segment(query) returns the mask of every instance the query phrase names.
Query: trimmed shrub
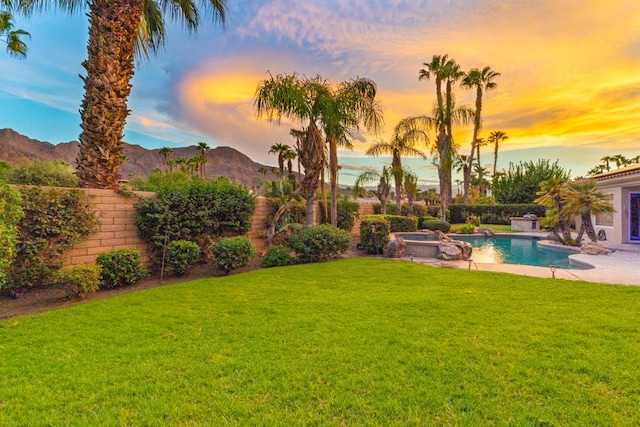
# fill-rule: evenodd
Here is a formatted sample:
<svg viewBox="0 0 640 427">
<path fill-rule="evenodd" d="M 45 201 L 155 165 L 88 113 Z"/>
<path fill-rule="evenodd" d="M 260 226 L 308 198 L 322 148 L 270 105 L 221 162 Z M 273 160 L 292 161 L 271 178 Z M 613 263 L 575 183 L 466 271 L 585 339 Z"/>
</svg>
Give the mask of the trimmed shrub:
<svg viewBox="0 0 640 427">
<path fill-rule="evenodd" d="M 22 199 L 19 191 L 6 185 L 0 185 L 0 290 L 6 285 L 11 264 L 16 253 L 16 245 L 18 238 L 18 230 L 17 225 L 24 215 L 21 207 L 22 203 Z"/>
<path fill-rule="evenodd" d="M 172 242 L 167 246 L 166 261 L 169 273 L 179 276 L 186 274 L 195 264 L 200 254 L 200 248 L 196 243 L 184 240 L 178 240 Z"/>
<path fill-rule="evenodd" d="M 65 289 L 69 297 L 81 298 L 90 293 L 94 293 L 99 289 L 101 268 L 97 265 L 74 265 L 62 269 L 55 274 L 55 285 Z"/>
<path fill-rule="evenodd" d="M 438 206 L 427 206 L 420 204 L 414 203 L 413 208 L 413 215 L 418 217 L 427 215 L 431 215 L 431 213 L 435 208 L 435 214 L 438 214 Z M 397 215 L 397 211 L 395 203 L 386 203 L 386 210 L 387 214 L 392 215 Z M 401 211 L 400 215 L 404 216 L 408 216 L 409 208 L 408 204 L 401 204 Z M 381 208 L 380 204 L 376 204 L 374 207 L 374 214 L 380 214 Z"/>
<path fill-rule="evenodd" d="M 213 257 L 212 261 L 216 268 L 225 274 L 229 274 L 231 271 L 248 265 L 255 253 L 250 238 L 240 237 L 222 238 L 212 246 L 211 251 Z"/>
<path fill-rule="evenodd" d="M 360 229 L 360 246 L 369 254 L 381 254 L 383 246 L 389 241 L 390 227 L 389 221 L 385 215 L 364 215 L 361 220 Z"/>
<path fill-rule="evenodd" d="M 269 248 L 265 256 L 262 260 L 262 267 L 266 268 L 291 265 L 295 263 L 295 258 L 291 256 L 291 250 L 289 247 L 282 245 L 275 245 Z"/>
<path fill-rule="evenodd" d="M 439 218 L 435 216 L 423 216 L 418 219 L 418 229 L 424 229 L 424 222 L 427 221 L 439 221 Z"/>
<path fill-rule="evenodd" d="M 473 234 L 475 230 L 474 224 L 470 223 L 466 223 L 460 228 L 459 233 L 462 234 Z"/>
<path fill-rule="evenodd" d="M 359 215 L 359 204 L 356 202 L 340 199 L 337 203 L 337 227 L 348 232 L 352 231 L 355 222 Z M 326 218 L 324 214 L 324 209 L 321 210 L 323 223 L 329 223 L 331 212 L 329 207 L 329 218 Z"/>
<path fill-rule="evenodd" d="M 499 205 L 465 205 L 458 204 L 454 205 L 450 205 L 451 217 L 451 222 L 457 224 L 465 222 L 467 217 L 474 215 L 480 218 L 481 223 L 486 224 L 495 224 L 510 225 L 510 217 L 520 217 L 528 213 L 532 213 L 540 217 L 545 217 L 545 207 L 537 204 L 521 204 Z"/>
<path fill-rule="evenodd" d="M 479 217 L 474 215 L 471 215 L 467 217 L 465 222 L 466 224 L 470 224 L 474 226 L 479 227 L 481 223 L 481 221 Z"/>
<path fill-rule="evenodd" d="M 447 222 L 445 222 L 438 220 L 434 221 L 424 221 L 423 224 L 423 228 L 426 229 L 434 231 L 438 230 L 447 233 L 450 231 L 451 225 Z"/>
<path fill-rule="evenodd" d="M 292 235 L 289 239 L 289 245 L 296 253 L 298 261 L 302 263 L 308 263 L 324 261 L 331 259 L 337 258 L 348 250 L 351 239 L 349 233 L 346 231 L 330 225 L 318 225 L 303 228 L 300 232 Z"/>
<path fill-rule="evenodd" d="M 246 187 L 231 182 L 223 176 L 214 180 L 205 180 L 198 179 L 185 183 L 181 186 L 162 188 L 155 199 L 145 199 L 136 205 L 136 224 L 141 238 L 150 243 L 154 256 L 154 263 L 159 264 L 165 242 L 179 240 L 195 241 L 203 251 L 207 249 L 211 237 L 242 235 L 250 229 L 255 200 Z"/>
<path fill-rule="evenodd" d="M 111 251 L 100 254 L 97 258 L 96 263 L 101 268 L 100 283 L 100 288 L 114 288 L 133 284 L 147 275 L 146 269 L 141 265 L 140 251 L 136 249 L 123 249 L 121 250 Z"/>
<path fill-rule="evenodd" d="M 86 239 L 95 229 L 99 221 L 94 211 L 87 194 L 77 189 L 65 190 L 44 190 L 38 187 L 21 187 L 20 191 L 22 196 L 22 205 L 24 216 L 17 225 L 19 235 L 16 256 L 11 268 L 11 286 L 16 287 L 36 286 L 51 283 L 52 273 L 61 268 L 64 255 L 72 246 Z"/>
<path fill-rule="evenodd" d="M 389 215 L 385 215 L 385 218 L 389 221 L 390 227 L 390 232 L 411 232 L 417 230 L 418 218 L 413 216 L 405 216 Z"/>
</svg>

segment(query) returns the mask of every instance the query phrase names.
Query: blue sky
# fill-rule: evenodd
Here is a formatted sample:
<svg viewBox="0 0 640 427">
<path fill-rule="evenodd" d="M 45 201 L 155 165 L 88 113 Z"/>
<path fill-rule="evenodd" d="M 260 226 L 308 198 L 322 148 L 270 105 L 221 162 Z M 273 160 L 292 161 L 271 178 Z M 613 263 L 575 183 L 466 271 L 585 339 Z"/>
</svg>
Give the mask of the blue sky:
<svg viewBox="0 0 640 427">
<path fill-rule="evenodd" d="M 492 130 L 502 130 L 510 136 L 500 151 L 499 169 L 511 162 L 549 158 L 579 176 L 598 163 L 602 156 L 619 153 L 629 156 L 640 154 L 640 38 L 640 10 L 632 0 L 575 2 L 569 0 L 509 1 L 481 0 L 470 1 L 334 0 L 317 2 L 302 0 L 228 0 L 229 14 L 225 30 L 205 22 L 195 36 L 174 25 L 169 30 L 167 47 L 157 56 L 138 64 L 128 107 L 132 110 L 125 131 L 125 141 L 151 148 L 189 146 L 203 140 L 212 146 L 232 146 L 262 163 L 275 164 L 275 158 L 266 153 L 273 143 L 292 143 L 288 130 L 298 124 L 283 121 L 280 126 L 257 119 L 251 102 L 258 81 L 267 77 L 267 71 L 322 76 L 334 82 L 365 76 L 377 82 L 386 125 L 382 138 L 388 138 L 395 123 L 403 117 L 429 113 L 435 92 L 433 81 L 418 82 L 418 70 L 435 54 L 449 54 L 465 69 L 488 66 L 501 73 L 496 90 L 486 94 L 484 108 L 484 137 Z M 0 128 L 9 127 L 30 137 L 55 143 L 77 140 L 80 128 L 78 109 L 83 96 L 81 63 L 86 55 L 87 19 L 83 12 L 71 17 L 61 12 L 51 12 L 28 18 L 16 17 L 16 26 L 32 33 L 27 60 L 15 60 L 0 51 Z M 340 153 L 341 183 L 350 184 L 362 167 L 380 166 L 389 159 L 372 159 L 362 154 L 377 137 L 365 134 L 353 152 Z M 434 184 L 437 174 L 430 161 L 412 160 L 405 163 L 420 175 L 422 184 Z M 472 129 L 463 127 L 455 134 L 462 154 L 468 152 Z M 473 103 L 473 92 L 456 88 L 458 103 Z M 488 146 L 483 153 L 484 164 L 492 163 L 492 150 Z"/>
</svg>

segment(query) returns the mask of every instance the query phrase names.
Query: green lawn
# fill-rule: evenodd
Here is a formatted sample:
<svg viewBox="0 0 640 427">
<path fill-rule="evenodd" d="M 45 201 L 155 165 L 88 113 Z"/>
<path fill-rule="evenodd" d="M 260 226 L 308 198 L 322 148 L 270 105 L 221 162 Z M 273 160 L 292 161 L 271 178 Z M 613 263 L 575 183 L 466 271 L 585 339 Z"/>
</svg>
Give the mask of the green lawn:
<svg viewBox="0 0 640 427">
<path fill-rule="evenodd" d="M 520 232 L 511 230 L 511 225 L 507 225 L 485 224 L 481 224 L 481 228 L 488 228 L 497 233 L 503 233 Z M 465 224 L 452 224 L 450 232 L 455 233 L 459 231 Z"/>
<path fill-rule="evenodd" d="M 405 262 L 375 259 L 350 259 L 328 263 L 261 270 L 222 278 L 211 278 L 138 292 L 33 316 L 0 321 L 0 425 L 447 425 L 639 425 L 640 417 L 640 288 L 615 286 L 429 267 Z"/>
</svg>

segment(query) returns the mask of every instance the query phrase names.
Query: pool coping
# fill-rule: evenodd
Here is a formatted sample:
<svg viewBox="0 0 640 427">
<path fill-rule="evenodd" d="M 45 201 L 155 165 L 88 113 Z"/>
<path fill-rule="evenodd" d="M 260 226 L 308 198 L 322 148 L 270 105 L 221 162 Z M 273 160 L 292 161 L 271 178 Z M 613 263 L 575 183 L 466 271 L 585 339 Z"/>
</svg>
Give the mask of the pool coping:
<svg viewBox="0 0 640 427">
<path fill-rule="evenodd" d="M 556 247 L 557 245 L 545 239 L 546 235 L 541 236 L 537 233 L 520 232 L 522 233 L 495 233 L 499 237 L 522 237 L 536 239 L 540 241 L 547 241 L 549 245 L 553 245 L 555 249 L 568 250 L 576 253 L 569 255 L 570 263 L 593 266 L 593 268 L 582 270 L 570 270 L 558 269 L 552 273 L 550 268 L 512 264 L 477 263 L 473 261 L 445 261 L 437 259 L 419 258 L 414 258 L 413 262 L 447 268 L 455 268 L 522 275 L 545 278 L 552 278 L 554 275 L 556 279 L 575 281 L 579 280 L 597 283 L 640 286 L 640 252 L 633 251 L 616 248 L 615 252 L 605 255 L 590 255 L 579 253 L 576 248 Z M 406 257 L 402 260 L 411 261 L 411 257 Z"/>
</svg>

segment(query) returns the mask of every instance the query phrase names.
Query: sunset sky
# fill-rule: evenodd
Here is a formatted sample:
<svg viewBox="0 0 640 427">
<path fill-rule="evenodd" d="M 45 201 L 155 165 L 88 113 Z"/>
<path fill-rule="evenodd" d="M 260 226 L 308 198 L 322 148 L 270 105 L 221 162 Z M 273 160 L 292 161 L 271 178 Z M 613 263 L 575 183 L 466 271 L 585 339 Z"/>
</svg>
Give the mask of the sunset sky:
<svg viewBox="0 0 640 427">
<path fill-rule="evenodd" d="M 585 1 L 565 0 L 498 1 L 494 0 L 349 0 L 227 0 L 230 9 L 225 30 L 205 22 L 196 36 L 177 26 L 170 27 L 167 46 L 158 56 L 138 64 L 129 106 L 132 111 L 127 123 L 124 141 L 149 148 L 189 146 L 204 140 L 211 146 L 231 146 L 262 163 L 276 165 L 275 156 L 266 154 L 273 143 L 292 144 L 289 128 L 299 125 L 283 121 L 279 126 L 256 118 L 252 100 L 258 82 L 270 73 L 294 73 L 324 77 L 335 83 L 360 76 L 371 78 L 377 83 L 386 125 L 381 138 L 388 138 L 394 125 L 403 117 L 430 113 L 435 91 L 434 81 L 418 81 L 418 70 L 435 55 L 449 54 L 466 70 L 488 66 L 500 73 L 497 89 L 486 94 L 483 113 L 485 138 L 491 130 L 502 130 L 510 136 L 500 151 L 499 168 L 520 160 L 555 159 L 575 176 L 582 175 L 605 155 L 622 154 L 631 157 L 640 154 L 640 11 L 636 0 Z M 86 58 L 87 19 L 83 12 L 73 16 L 51 11 L 28 19 L 16 16 L 15 25 L 32 33 L 27 60 L 15 60 L 0 51 L 0 128 L 8 127 L 30 137 L 55 143 L 77 140 L 80 128 L 78 109 L 83 95 L 81 62 Z M 340 152 L 340 183 L 349 185 L 364 166 L 379 166 L 390 159 L 371 159 L 362 154 L 375 137 L 366 134 L 352 152 Z M 421 184 L 434 184 L 438 178 L 432 162 L 418 159 L 406 163 L 421 176 Z M 461 153 L 468 153 L 471 133 L 470 127 L 457 131 Z M 456 88 L 457 103 L 473 104 L 474 92 Z M 493 162 L 492 148 L 486 147 L 482 153 L 483 164 Z"/>
</svg>

